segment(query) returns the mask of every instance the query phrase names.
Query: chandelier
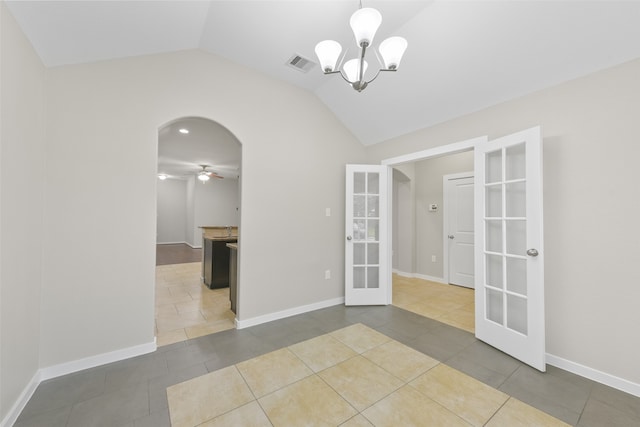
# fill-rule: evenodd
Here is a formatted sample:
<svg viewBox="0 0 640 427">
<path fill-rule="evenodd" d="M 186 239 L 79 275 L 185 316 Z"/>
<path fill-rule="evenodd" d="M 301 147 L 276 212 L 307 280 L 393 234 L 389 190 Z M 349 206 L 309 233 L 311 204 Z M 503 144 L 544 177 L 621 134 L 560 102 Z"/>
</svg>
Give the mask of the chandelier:
<svg viewBox="0 0 640 427">
<path fill-rule="evenodd" d="M 362 8 L 360 3 L 360 8 L 350 17 L 350 25 L 353 31 L 359 51 L 359 57 L 346 61 L 340 71 L 338 61 L 343 48 L 336 40 L 324 40 L 316 45 L 315 50 L 324 74 L 340 74 L 356 91 L 361 92 L 383 71 L 396 71 L 407 47 L 406 39 L 396 36 L 385 39 L 380 45 L 378 49 L 380 55 L 379 60 L 383 65 L 371 80 L 367 81 L 364 78 L 368 65 L 365 56 L 367 50 L 372 44 L 374 36 L 382 21 L 382 15 L 374 8 Z"/>
</svg>

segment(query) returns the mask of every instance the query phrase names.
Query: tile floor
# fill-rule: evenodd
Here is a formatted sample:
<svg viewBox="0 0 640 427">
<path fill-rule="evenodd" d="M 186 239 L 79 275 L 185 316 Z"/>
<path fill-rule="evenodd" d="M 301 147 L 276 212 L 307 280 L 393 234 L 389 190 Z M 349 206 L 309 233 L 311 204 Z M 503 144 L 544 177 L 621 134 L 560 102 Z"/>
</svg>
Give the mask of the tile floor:
<svg viewBox="0 0 640 427">
<path fill-rule="evenodd" d="M 393 274 L 393 305 L 467 331 L 473 333 L 475 332 L 474 305 L 474 289 L 451 285 L 438 283 L 422 279 L 405 277 Z"/>
<path fill-rule="evenodd" d="M 230 309 L 229 288 L 217 289 L 210 289 L 201 282 L 201 262 L 192 262 L 179 264 L 162 265 L 156 266 L 156 334 L 157 344 L 161 346 L 229 329 L 235 328 L 235 315 Z"/>
<path fill-rule="evenodd" d="M 224 386 L 253 387 L 261 397 L 245 395 L 241 414 L 230 412 L 238 402 L 210 402 L 230 409 L 222 414 L 228 416 L 204 425 L 239 425 L 233 417 L 271 413 L 276 420 L 287 415 L 277 411 L 277 401 L 296 384 L 292 398 L 324 387 L 321 382 L 333 381 L 330 369 L 345 369 L 343 351 L 359 353 L 351 363 L 365 359 L 364 364 L 373 363 L 404 383 L 393 398 L 388 395 L 362 411 L 362 416 L 345 407 L 344 414 L 354 413 L 347 426 L 367 425 L 362 417 L 369 414 L 376 424 L 384 425 L 378 418 L 389 414 L 377 404 L 405 405 L 403 411 L 414 411 L 424 400 L 421 381 L 441 381 L 443 387 L 458 387 L 456 380 L 448 384 L 448 368 L 470 377 L 511 397 L 501 408 L 506 412 L 489 420 L 494 425 L 511 425 L 500 418 L 519 411 L 522 402 L 571 425 L 586 427 L 604 426 L 611 427 L 640 426 L 640 399 L 551 366 L 543 374 L 475 339 L 471 333 L 393 306 L 363 307 L 335 306 L 241 330 L 231 329 L 161 347 L 153 353 L 41 382 L 14 427 L 85 427 L 104 426 L 127 427 L 166 427 L 171 425 L 167 389 L 184 382 L 211 374 L 230 377 L 229 382 L 204 385 L 210 389 Z M 248 363 L 242 363 L 277 351 L 294 353 L 314 373 L 285 387 L 275 380 L 255 378 L 251 384 L 237 382 L 240 366 L 248 373 L 259 363 L 274 363 L 271 356 Z M 423 355 L 438 362 L 431 377 L 424 378 L 410 368 L 411 362 L 394 364 L 407 370 L 390 371 L 383 347 L 391 340 L 417 351 L 413 356 L 424 361 Z M 350 341 L 347 349 L 337 350 L 329 343 L 348 339 L 336 331 L 360 323 L 386 336 L 378 345 L 380 354 L 367 353 L 367 343 Z M 315 358 L 312 346 L 297 344 L 319 337 L 318 344 L 325 349 L 321 358 Z M 362 408 L 368 401 L 339 388 L 344 386 L 336 383 L 334 391 L 340 390 Z M 437 402 L 425 408 L 445 408 L 451 403 Z M 527 425 L 542 425 L 532 418 L 526 417 Z M 295 369 L 295 375 L 300 376 L 309 372 Z M 425 425 L 421 418 L 413 425 Z M 316 375 L 314 380 L 302 381 Z M 288 360 L 296 360 L 288 353 Z M 307 408 L 312 413 L 316 406 Z"/>
<path fill-rule="evenodd" d="M 299 426 L 306 425 L 361 426 L 513 426 L 536 425 L 552 427 L 569 425 L 432 358 L 359 323 L 237 364 L 170 387 L 167 391 L 171 422 L 173 427 L 214 426 Z"/>
</svg>

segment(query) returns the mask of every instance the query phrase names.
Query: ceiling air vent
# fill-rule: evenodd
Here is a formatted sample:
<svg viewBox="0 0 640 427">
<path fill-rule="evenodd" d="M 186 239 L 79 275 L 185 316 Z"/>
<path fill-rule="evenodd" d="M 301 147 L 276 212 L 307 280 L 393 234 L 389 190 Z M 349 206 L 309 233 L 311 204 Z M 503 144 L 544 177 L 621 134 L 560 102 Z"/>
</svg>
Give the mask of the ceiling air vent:
<svg viewBox="0 0 640 427">
<path fill-rule="evenodd" d="M 295 54 L 287 61 L 286 65 L 299 71 L 306 73 L 316 65 L 314 62 L 297 54 Z"/>
</svg>

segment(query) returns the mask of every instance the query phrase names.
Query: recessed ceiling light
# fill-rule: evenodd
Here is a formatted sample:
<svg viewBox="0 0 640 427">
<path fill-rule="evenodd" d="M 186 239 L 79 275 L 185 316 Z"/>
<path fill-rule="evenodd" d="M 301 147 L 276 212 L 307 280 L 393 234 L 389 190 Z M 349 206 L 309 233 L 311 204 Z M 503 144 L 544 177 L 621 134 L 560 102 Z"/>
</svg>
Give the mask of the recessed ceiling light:
<svg viewBox="0 0 640 427">
<path fill-rule="evenodd" d="M 180 130 L 179 128 L 179 132 L 183 134 L 188 134 L 189 132 L 189 130 L 185 128 L 181 128 Z"/>
</svg>

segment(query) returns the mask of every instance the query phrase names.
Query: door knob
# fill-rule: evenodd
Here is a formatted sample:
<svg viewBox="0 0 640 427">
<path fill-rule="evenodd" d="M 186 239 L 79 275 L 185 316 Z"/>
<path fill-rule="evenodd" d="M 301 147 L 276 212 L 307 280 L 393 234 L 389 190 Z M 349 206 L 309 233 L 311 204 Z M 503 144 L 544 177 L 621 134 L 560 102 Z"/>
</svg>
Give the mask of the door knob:
<svg viewBox="0 0 640 427">
<path fill-rule="evenodd" d="M 352 237 L 351 236 L 347 236 L 347 240 L 350 241 L 352 240 Z"/>
<path fill-rule="evenodd" d="M 453 235 L 448 235 L 449 240 L 450 239 L 454 239 L 456 237 Z"/>
<path fill-rule="evenodd" d="M 539 254 L 537 250 L 533 248 L 528 250 L 527 250 L 526 254 L 529 256 L 533 257 L 537 257 Z"/>
</svg>

